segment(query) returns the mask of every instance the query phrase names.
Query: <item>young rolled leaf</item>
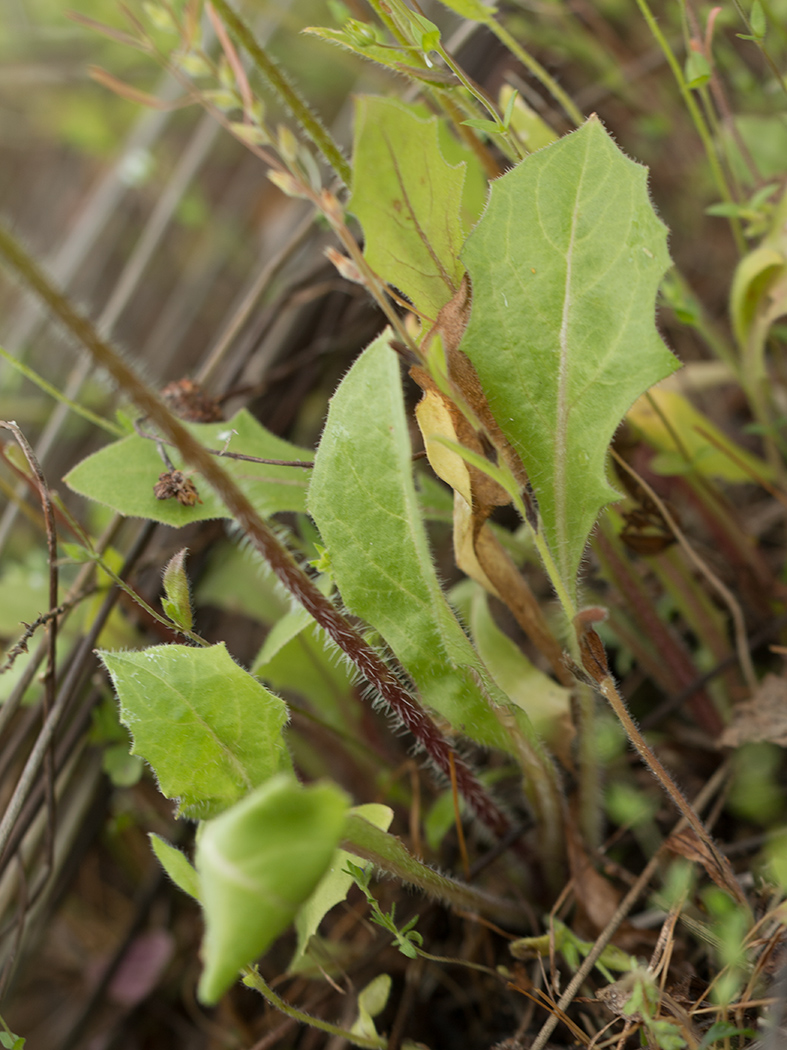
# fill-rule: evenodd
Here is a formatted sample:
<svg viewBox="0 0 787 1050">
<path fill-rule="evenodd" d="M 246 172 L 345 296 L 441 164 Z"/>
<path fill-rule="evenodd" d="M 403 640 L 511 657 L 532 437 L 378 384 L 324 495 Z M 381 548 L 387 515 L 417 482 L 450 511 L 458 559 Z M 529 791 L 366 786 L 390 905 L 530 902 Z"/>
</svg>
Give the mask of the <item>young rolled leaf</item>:
<svg viewBox="0 0 787 1050">
<path fill-rule="evenodd" d="M 208 1005 L 216 1002 L 236 978 L 239 970 L 263 953 L 293 920 L 300 905 L 310 896 L 330 863 L 343 832 L 348 800 L 343 792 L 329 783 L 306 788 L 284 773 L 266 783 L 221 816 L 204 824 L 198 844 L 196 860 L 206 927 L 203 949 L 204 970 L 198 988 L 199 999 Z"/>
<path fill-rule="evenodd" d="M 126 516 L 144 518 L 178 527 L 198 521 L 230 516 L 221 502 L 198 476 L 192 478 L 201 501 L 189 506 L 181 504 L 177 498 L 157 499 L 153 487 L 166 468 L 154 442 L 134 434 L 110 444 L 85 459 L 63 478 L 73 491 L 101 503 Z M 304 511 L 308 478 L 303 468 L 275 466 L 225 458 L 223 464 L 262 515 L 268 516 L 281 511 Z M 231 421 L 206 424 L 183 424 L 207 447 L 223 451 L 229 439 L 229 451 L 266 459 L 311 461 L 311 451 L 299 448 L 277 437 L 256 421 L 246 410 L 242 410 Z M 169 455 L 176 468 L 181 466 L 177 453 L 170 448 Z"/>
<path fill-rule="evenodd" d="M 644 390 L 680 366 L 657 333 L 654 321 L 655 292 L 669 262 L 665 227 L 656 216 L 648 197 L 646 169 L 623 155 L 595 116 L 590 118 L 580 129 L 528 157 L 492 185 L 489 206 L 468 240 L 462 256 L 473 283 L 472 315 L 461 348 L 474 364 L 496 420 L 523 460 L 539 503 L 545 536 L 564 587 L 574 597 L 578 568 L 590 533 L 602 507 L 620 497 L 605 478 L 607 446 L 626 411 Z"/>
<path fill-rule="evenodd" d="M 183 628 L 190 631 L 193 626 L 193 619 L 189 583 L 185 568 L 185 562 L 188 549 L 183 547 L 169 561 L 164 571 L 163 580 L 165 596 L 162 600 L 162 607 L 165 613 L 174 623 Z"/>
<path fill-rule="evenodd" d="M 359 218 L 365 234 L 365 258 L 378 275 L 407 294 L 419 310 L 433 319 L 459 288 L 464 270 L 458 256 L 465 238 L 461 215 L 465 164 L 449 165 L 438 146 L 438 118 L 422 119 L 411 108 L 396 100 L 363 96 L 356 103 L 353 192 L 348 208 Z"/>
<path fill-rule="evenodd" d="M 287 706 L 232 660 L 223 643 L 205 649 L 176 645 L 155 646 L 139 652 L 98 652 L 113 681 L 120 703 L 120 717 L 134 738 L 132 753 L 141 755 L 154 769 L 164 796 L 179 800 L 179 813 L 192 818 L 214 817 L 279 772 L 291 769 L 291 761 L 281 732 L 288 719 Z"/>
</svg>

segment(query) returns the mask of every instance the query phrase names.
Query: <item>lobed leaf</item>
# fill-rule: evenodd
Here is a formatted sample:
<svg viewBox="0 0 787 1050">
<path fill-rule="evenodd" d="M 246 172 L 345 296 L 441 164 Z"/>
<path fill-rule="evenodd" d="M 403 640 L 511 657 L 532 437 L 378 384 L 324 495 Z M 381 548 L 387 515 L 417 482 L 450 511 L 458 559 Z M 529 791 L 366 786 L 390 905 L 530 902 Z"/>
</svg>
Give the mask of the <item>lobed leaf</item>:
<svg viewBox="0 0 787 1050">
<path fill-rule="evenodd" d="M 139 652 L 98 652 L 113 681 L 120 703 L 120 717 L 133 736 L 132 754 L 139 754 L 154 768 L 163 795 L 180 801 L 180 814 L 198 819 L 216 815 L 279 772 L 292 766 L 281 732 L 288 719 L 287 706 L 232 660 L 223 643 L 202 649 L 179 645 L 154 646 Z"/>
<path fill-rule="evenodd" d="M 461 348 L 474 364 L 497 422 L 523 460 L 538 499 L 545 535 L 564 585 L 573 593 L 581 556 L 601 508 L 620 497 L 606 480 L 605 464 L 608 445 L 625 412 L 644 390 L 680 366 L 654 328 L 654 303 L 659 282 L 669 263 L 665 228 L 655 214 L 648 198 L 645 169 L 623 155 L 595 116 L 590 118 L 580 129 L 524 159 L 517 167 L 493 183 L 488 208 L 469 238 L 462 256 L 472 279 L 474 308 Z"/>
</svg>

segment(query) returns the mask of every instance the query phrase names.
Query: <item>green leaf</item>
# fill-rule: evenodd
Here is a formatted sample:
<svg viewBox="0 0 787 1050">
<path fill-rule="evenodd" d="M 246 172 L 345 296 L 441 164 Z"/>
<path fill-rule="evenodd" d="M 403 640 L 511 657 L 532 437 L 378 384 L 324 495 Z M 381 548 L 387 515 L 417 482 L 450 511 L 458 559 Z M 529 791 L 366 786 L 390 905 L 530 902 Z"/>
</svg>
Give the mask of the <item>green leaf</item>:
<svg viewBox="0 0 787 1050">
<path fill-rule="evenodd" d="M 158 500 L 152 492 L 160 474 L 166 470 L 154 443 L 135 434 L 110 444 L 82 461 L 64 479 L 71 489 L 126 516 L 145 518 L 178 527 L 198 521 L 230 516 L 221 502 L 197 475 L 192 478 L 202 502 L 190 507 L 181 505 L 176 499 Z M 308 480 L 304 468 L 274 466 L 225 458 L 223 465 L 262 515 L 269 516 L 278 512 L 303 510 Z M 209 448 L 224 450 L 229 438 L 229 451 L 266 459 L 311 461 L 312 453 L 284 441 L 265 429 L 244 409 L 229 421 L 209 424 L 183 424 Z M 177 468 L 183 466 L 176 450 L 168 449 L 170 457 Z"/>
<path fill-rule="evenodd" d="M 122 720 L 134 737 L 133 754 L 139 754 L 154 768 L 163 795 L 180 800 L 180 814 L 197 819 L 216 815 L 275 774 L 292 766 L 281 734 L 288 717 L 286 705 L 233 661 L 223 643 L 203 649 L 177 645 L 155 646 L 140 652 L 99 652 L 119 696 Z"/>
<path fill-rule="evenodd" d="M 425 56 L 431 51 L 437 49 L 440 43 L 441 34 L 439 29 L 433 22 L 416 12 L 408 11 L 411 21 L 411 30 Z"/>
<path fill-rule="evenodd" d="M 358 1017 L 351 1030 L 354 1034 L 371 1039 L 378 1034 L 373 1019 L 384 1010 L 389 998 L 392 984 L 392 978 L 387 973 L 380 973 L 368 984 L 364 988 L 358 995 Z"/>
<path fill-rule="evenodd" d="M 700 88 L 710 80 L 712 73 L 711 67 L 705 55 L 698 51 L 690 50 L 685 65 L 685 75 L 687 86 L 692 89 Z"/>
<path fill-rule="evenodd" d="M 751 8 L 749 19 L 751 28 L 754 35 L 757 40 L 762 40 L 765 36 L 767 28 L 767 21 L 765 11 L 760 0 L 755 0 Z"/>
<path fill-rule="evenodd" d="M 609 443 L 626 410 L 644 390 L 680 365 L 660 339 L 654 323 L 654 303 L 659 281 L 669 262 L 664 225 L 657 218 L 648 198 L 645 169 L 624 156 L 594 116 L 577 131 L 529 156 L 492 185 L 489 205 L 462 253 L 474 286 L 472 315 L 461 348 L 472 360 L 499 426 L 522 457 L 538 499 L 545 535 L 565 586 L 573 593 L 578 569 L 589 534 L 602 507 L 620 496 L 607 482 L 605 464 Z"/>
<path fill-rule="evenodd" d="M 481 743 L 507 749 L 512 745 L 489 706 L 489 695 L 502 704 L 508 703 L 491 680 L 445 598 L 435 574 L 412 476 L 411 451 L 397 356 L 389 347 L 390 332 L 385 332 L 357 360 L 332 398 L 325 429 L 316 455 L 309 495 L 309 509 L 329 550 L 333 574 L 347 608 L 377 629 L 416 682 L 424 702 L 438 711 L 455 727 Z"/>
<path fill-rule="evenodd" d="M 150 832 L 149 837 L 154 853 L 167 874 L 182 891 L 199 901 L 200 897 L 199 879 L 196 870 L 183 852 L 156 834 Z"/>
<path fill-rule="evenodd" d="M 189 584 L 185 569 L 185 561 L 188 549 L 183 547 L 170 560 L 164 570 L 163 582 L 166 598 L 162 600 L 162 605 L 166 614 L 174 623 L 183 628 L 190 631 L 193 625 Z"/>
<path fill-rule="evenodd" d="M 422 119 L 411 108 L 395 100 L 363 96 L 356 103 L 353 194 L 347 208 L 358 217 L 365 234 L 364 256 L 374 271 L 408 295 L 419 310 L 433 319 L 458 289 L 464 271 L 458 255 L 465 237 L 461 217 L 465 164 L 452 166 L 445 161 L 438 144 L 438 118 Z"/>
<path fill-rule="evenodd" d="M 355 28 L 356 23 L 352 19 L 350 24 L 345 24 L 342 29 L 333 29 L 322 27 L 306 27 L 303 32 L 314 35 L 337 45 L 367 60 L 371 60 L 398 73 L 404 65 L 412 75 L 416 76 L 422 72 L 428 76 L 429 70 L 420 70 L 409 65 L 412 61 L 412 54 L 407 50 L 377 43 L 372 35 L 361 35 Z"/>
<path fill-rule="evenodd" d="M 463 18 L 470 19 L 486 25 L 492 20 L 495 13 L 495 9 L 494 5 L 487 6 L 480 0 L 441 0 L 442 4 Z"/>
<path fill-rule="evenodd" d="M 201 1002 L 213 1005 L 234 981 L 240 968 L 254 961 L 293 920 L 299 907 L 312 893 L 330 863 L 343 831 L 347 807 L 347 796 L 330 783 L 303 788 L 290 775 L 282 774 L 267 783 L 219 817 L 204 824 L 198 844 L 196 858 L 206 929 L 203 951 L 204 968 L 198 991 Z"/>
<path fill-rule="evenodd" d="M 295 922 L 297 944 L 294 957 L 288 968 L 288 973 L 300 970 L 308 960 L 307 952 L 310 939 L 315 935 L 322 919 L 328 911 L 345 898 L 353 882 L 353 876 L 347 872 L 348 861 L 363 864 L 363 860 L 344 850 L 339 849 L 335 853 L 327 870 L 315 890 L 299 909 Z M 353 808 L 351 812 L 362 817 L 384 831 L 388 829 L 393 818 L 393 810 L 384 805 L 371 803 Z"/>
</svg>

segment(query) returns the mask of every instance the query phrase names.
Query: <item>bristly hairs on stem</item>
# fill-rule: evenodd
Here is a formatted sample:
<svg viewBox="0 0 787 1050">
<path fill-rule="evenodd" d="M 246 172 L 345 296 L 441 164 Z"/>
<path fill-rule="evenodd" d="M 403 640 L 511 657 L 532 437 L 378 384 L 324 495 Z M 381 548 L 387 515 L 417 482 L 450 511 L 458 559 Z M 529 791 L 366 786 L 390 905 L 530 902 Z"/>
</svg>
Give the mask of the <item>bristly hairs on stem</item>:
<svg viewBox="0 0 787 1050">
<path fill-rule="evenodd" d="M 89 350 L 98 366 L 107 370 L 119 387 L 176 447 L 186 463 L 199 472 L 224 503 L 237 523 L 267 560 L 276 576 L 353 661 L 365 679 L 377 690 L 384 702 L 411 733 L 443 774 L 450 776 L 451 757 L 453 753 L 459 790 L 479 819 L 498 837 L 505 836 L 511 823 L 467 763 L 459 755 L 415 697 L 404 689 L 397 677 L 355 628 L 318 589 L 276 537 L 273 531 L 223 468 L 170 411 L 158 396 L 146 386 L 113 348 L 100 337 L 88 318 L 76 310 L 4 227 L 0 225 L 0 254 L 14 273 L 43 300 L 63 325 Z"/>
</svg>

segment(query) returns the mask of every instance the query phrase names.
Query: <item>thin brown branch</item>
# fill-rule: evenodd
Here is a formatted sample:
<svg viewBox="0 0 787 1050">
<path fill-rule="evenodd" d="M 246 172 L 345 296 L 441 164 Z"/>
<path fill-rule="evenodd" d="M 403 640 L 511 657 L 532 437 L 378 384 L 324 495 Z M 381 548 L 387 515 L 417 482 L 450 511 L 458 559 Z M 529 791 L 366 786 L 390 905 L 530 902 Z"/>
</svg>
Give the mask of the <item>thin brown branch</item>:
<svg viewBox="0 0 787 1050">
<path fill-rule="evenodd" d="M 15 421 L 0 421 L 0 427 L 11 432 L 22 451 L 33 475 L 39 494 L 45 521 L 48 553 L 49 603 L 50 616 L 47 623 L 47 665 L 44 680 L 43 721 L 47 720 L 53 708 L 55 699 L 58 585 L 57 538 L 55 515 L 49 488 L 35 453 Z M 52 870 L 54 851 L 54 833 L 56 816 L 54 786 L 54 750 L 50 744 L 44 756 L 45 800 L 47 815 L 45 845 L 45 865 L 47 872 Z"/>
</svg>

